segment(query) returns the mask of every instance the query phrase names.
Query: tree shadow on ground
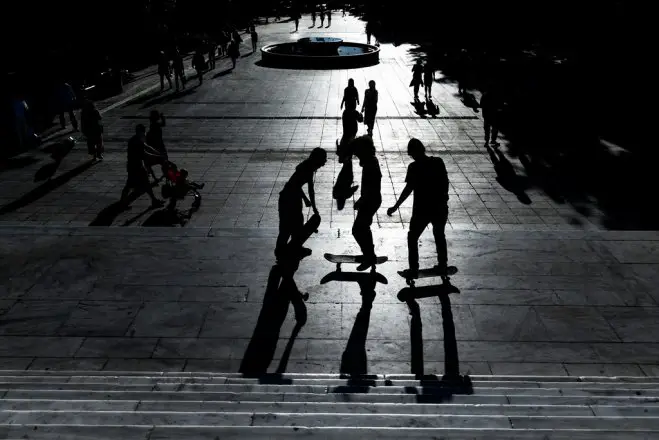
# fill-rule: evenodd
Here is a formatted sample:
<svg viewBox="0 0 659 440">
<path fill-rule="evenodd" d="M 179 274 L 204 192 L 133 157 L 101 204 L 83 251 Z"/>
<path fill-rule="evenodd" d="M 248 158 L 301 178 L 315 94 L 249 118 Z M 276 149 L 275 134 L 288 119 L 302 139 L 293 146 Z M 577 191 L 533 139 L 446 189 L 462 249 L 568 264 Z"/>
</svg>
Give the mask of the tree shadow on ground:
<svg viewBox="0 0 659 440">
<path fill-rule="evenodd" d="M 89 160 L 66 172 L 52 179 L 48 180 L 36 188 L 27 193 L 16 200 L 0 208 L 0 216 L 4 214 L 11 213 L 36 201 L 45 196 L 55 189 L 63 185 L 75 177 L 81 174 L 96 163 L 94 160 Z"/>
</svg>

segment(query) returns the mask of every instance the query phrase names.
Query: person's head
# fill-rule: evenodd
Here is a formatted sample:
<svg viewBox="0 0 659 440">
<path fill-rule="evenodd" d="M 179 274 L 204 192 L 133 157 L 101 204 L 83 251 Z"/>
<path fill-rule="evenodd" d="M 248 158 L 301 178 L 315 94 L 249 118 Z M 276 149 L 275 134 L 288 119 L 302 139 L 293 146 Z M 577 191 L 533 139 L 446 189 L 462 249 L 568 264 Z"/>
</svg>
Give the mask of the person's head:
<svg viewBox="0 0 659 440">
<path fill-rule="evenodd" d="M 310 154 L 309 159 L 313 164 L 316 169 L 320 168 L 320 167 L 324 166 L 327 160 L 327 154 L 325 149 L 319 147 L 315 147 Z"/>
<path fill-rule="evenodd" d="M 187 179 L 187 178 L 189 174 L 187 170 L 188 169 L 182 168 L 179 171 L 179 175 L 183 180 Z"/>
<path fill-rule="evenodd" d="M 152 110 L 150 113 L 149 120 L 152 122 L 156 122 L 158 121 L 160 117 L 160 113 L 156 110 Z"/>
<path fill-rule="evenodd" d="M 348 87 L 354 87 L 354 79 L 350 78 L 348 81 Z"/>
<path fill-rule="evenodd" d="M 136 135 L 141 138 L 145 138 L 146 134 L 146 129 L 145 125 L 141 124 L 138 124 L 136 127 Z"/>
<path fill-rule="evenodd" d="M 370 89 L 375 89 L 375 86 L 376 84 L 374 80 L 370 80 L 368 84 Z"/>
<path fill-rule="evenodd" d="M 413 137 L 408 143 L 407 151 L 409 156 L 414 160 L 425 155 L 425 148 L 421 141 Z"/>
<path fill-rule="evenodd" d="M 354 139 L 352 143 L 352 147 L 355 155 L 361 160 L 370 157 L 374 157 L 376 152 L 375 146 L 373 141 L 371 137 L 367 135 L 363 135 Z"/>
</svg>

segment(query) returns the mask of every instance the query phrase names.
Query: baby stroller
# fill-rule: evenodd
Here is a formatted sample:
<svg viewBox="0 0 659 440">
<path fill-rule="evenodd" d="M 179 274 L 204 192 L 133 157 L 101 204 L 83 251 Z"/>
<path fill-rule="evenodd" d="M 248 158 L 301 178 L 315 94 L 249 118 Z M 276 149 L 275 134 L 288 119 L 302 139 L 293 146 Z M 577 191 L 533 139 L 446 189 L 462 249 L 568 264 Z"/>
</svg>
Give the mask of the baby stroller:
<svg viewBox="0 0 659 440">
<path fill-rule="evenodd" d="M 189 214 L 199 209 L 201 202 L 201 194 L 197 191 L 205 186 L 202 182 L 201 184 L 187 180 L 188 172 L 183 168 L 179 169 L 174 163 L 166 160 L 163 164 L 163 169 L 165 177 L 165 181 L 162 187 L 162 194 L 163 198 L 168 199 L 169 203 L 166 209 L 174 210 L 178 200 L 183 200 L 187 194 L 192 194 L 194 199 Z"/>
</svg>

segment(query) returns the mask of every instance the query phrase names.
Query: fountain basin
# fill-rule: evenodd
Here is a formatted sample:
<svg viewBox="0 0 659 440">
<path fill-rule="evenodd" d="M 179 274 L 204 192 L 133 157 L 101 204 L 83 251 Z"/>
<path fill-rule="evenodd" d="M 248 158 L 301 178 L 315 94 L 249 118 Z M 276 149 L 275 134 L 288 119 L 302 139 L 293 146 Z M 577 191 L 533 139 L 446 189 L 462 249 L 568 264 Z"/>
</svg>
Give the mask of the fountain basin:
<svg viewBox="0 0 659 440">
<path fill-rule="evenodd" d="M 317 68 L 321 69 L 362 67 L 379 63 L 379 48 L 375 46 L 361 43 L 346 42 L 338 38 L 330 37 L 309 37 L 300 39 L 296 42 L 267 45 L 261 49 L 262 63 L 269 66 L 278 67 Z"/>
</svg>

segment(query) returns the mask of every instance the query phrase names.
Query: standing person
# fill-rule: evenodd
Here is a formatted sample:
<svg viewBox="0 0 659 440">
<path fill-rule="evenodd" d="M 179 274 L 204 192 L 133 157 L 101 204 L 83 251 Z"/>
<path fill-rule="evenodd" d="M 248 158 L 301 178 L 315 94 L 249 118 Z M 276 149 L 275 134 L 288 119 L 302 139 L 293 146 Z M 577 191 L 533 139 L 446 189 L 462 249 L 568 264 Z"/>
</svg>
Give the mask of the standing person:
<svg viewBox="0 0 659 440">
<path fill-rule="evenodd" d="M 314 173 L 327 162 L 327 152 L 323 149 L 319 147 L 313 149 L 309 157 L 297 166 L 295 171 L 280 193 L 278 205 L 279 215 L 279 233 L 276 244 L 275 255 L 278 260 L 289 256 L 284 254 L 291 238 L 290 244 L 296 246 L 301 244 L 296 234 L 304 227 L 304 217 L 302 211 L 302 202 L 311 207 L 315 215 L 319 215 L 315 202 L 314 179 Z M 311 255 L 311 249 L 301 248 L 301 257 Z M 308 199 L 302 188 L 306 183 L 308 187 Z"/>
<path fill-rule="evenodd" d="M 497 141 L 499 121 L 499 113 L 501 109 L 501 102 L 499 94 L 494 89 L 492 86 L 488 86 L 484 91 L 481 97 L 480 106 L 481 105 L 484 124 L 484 128 L 485 146 L 491 145 L 496 146 L 500 145 Z M 491 135 L 491 144 L 490 141 L 490 133 Z"/>
<path fill-rule="evenodd" d="M 367 44 L 371 45 L 371 38 L 373 31 L 373 27 L 372 21 L 368 20 L 365 26 L 365 30 L 367 38 Z"/>
<path fill-rule="evenodd" d="M 239 43 L 235 40 L 231 40 L 228 50 L 229 57 L 231 58 L 232 64 L 232 69 L 235 69 L 236 65 L 236 62 L 240 55 L 239 48 Z"/>
<path fill-rule="evenodd" d="M 436 269 L 441 272 L 445 272 L 447 267 L 447 248 L 444 230 L 448 219 L 448 200 L 449 180 L 445 165 L 442 159 L 438 157 L 430 157 L 425 154 L 425 148 L 419 139 L 412 138 L 408 144 L 408 155 L 415 161 L 409 165 L 406 178 L 406 185 L 395 205 L 387 210 L 387 215 L 391 216 L 408 197 L 414 192 L 413 210 L 408 233 L 408 253 L 409 269 L 403 271 L 407 276 L 414 277 L 418 275 L 419 265 L 418 240 L 428 224 L 432 224 L 437 254 L 437 264 Z"/>
<path fill-rule="evenodd" d="M 210 69 L 215 69 L 216 65 L 215 61 L 216 59 L 216 52 L 217 46 L 214 41 L 209 41 L 208 44 L 208 51 L 209 65 Z"/>
<path fill-rule="evenodd" d="M 166 78 L 169 85 L 169 89 L 173 88 L 172 87 L 170 68 L 169 61 L 165 55 L 164 51 L 160 51 L 159 55 L 158 64 L 158 73 L 160 77 L 161 92 L 164 90 L 164 79 Z"/>
<path fill-rule="evenodd" d="M 92 100 L 86 99 L 82 107 L 81 114 L 81 126 L 82 132 L 86 139 L 87 143 L 88 153 L 94 157 L 94 159 L 103 160 L 103 151 L 104 149 L 102 135 L 103 132 L 102 117 Z"/>
<path fill-rule="evenodd" d="M 413 77 L 410 86 L 413 86 L 414 93 L 414 97 L 415 101 L 418 101 L 418 95 L 419 89 L 423 84 L 423 77 L 422 79 L 423 71 L 423 67 L 421 63 L 421 60 L 417 60 L 417 61 L 413 67 L 412 70 Z"/>
<path fill-rule="evenodd" d="M 364 122 L 367 127 L 367 131 L 368 135 L 372 137 L 375 118 L 377 111 L 378 96 L 378 92 L 375 87 L 376 84 L 374 80 L 369 80 L 369 88 L 365 91 L 363 104 L 361 112 L 364 113 Z"/>
<path fill-rule="evenodd" d="M 426 99 L 432 98 L 431 91 L 432 93 L 432 87 L 434 80 L 434 70 L 429 62 L 426 62 L 425 66 L 424 64 L 423 80 L 425 87 L 425 95 Z"/>
<path fill-rule="evenodd" d="M 315 27 L 316 21 L 316 15 L 315 6 L 316 5 L 312 6 L 311 14 L 312 22 L 312 27 Z"/>
<path fill-rule="evenodd" d="M 78 131 L 78 122 L 76 118 L 74 110 L 75 108 L 76 97 L 72 87 L 67 82 L 61 82 L 56 86 L 54 100 L 55 102 L 56 112 L 59 116 L 59 121 L 62 129 L 66 128 L 65 113 L 68 113 L 72 127 L 73 127 L 74 131 Z"/>
<path fill-rule="evenodd" d="M 150 121 L 149 129 L 146 136 L 146 143 L 156 151 L 157 151 L 160 156 L 157 161 L 153 162 L 154 161 L 145 160 L 151 175 L 156 181 L 157 179 L 152 169 L 152 165 L 159 164 L 163 165 L 163 159 L 168 161 L 168 156 L 166 148 L 164 144 L 162 128 L 166 125 L 165 115 L 156 110 L 151 110 L 149 119 Z M 163 176 L 166 171 L 163 166 Z"/>
<path fill-rule="evenodd" d="M 346 110 L 356 110 L 356 108 L 359 103 L 359 97 L 358 92 L 354 84 L 354 79 L 350 78 L 348 81 L 348 86 L 344 90 L 344 95 L 340 107 L 342 109 L 345 103 Z"/>
<path fill-rule="evenodd" d="M 328 8 L 326 14 L 328 23 L 328 27 L 332 26 L 331 25 L 331 21 L 332 13 L 331 8 Z"/>
<path fill-rule="evenodd" d="M 252 27 L 251 32 L 252 52 L 255 53 L 256 51 L 258 39 L 258 35 L 255 29 L 255 27 Z"/>
<path fill-rule="evenodd" d="M 206 62 L 202 50 L 198 49 L 193 57 L 192 62 L 192 67 L 196 70 L 198 79 L 200 86 L 203 82 L 203 74 L 206 67 Z"/>
<path fill-rule="evenodd" d="M 371 227 L 375 214 L 382 204 L 381 189 L 381 181 L 382 175 L 380 169 L 379 163 L 375 155 L 375 148 L 372 139 L 367 136 L 362 136 L 354 141 L 354 152 L 360 162 L 362 169 L 361 194 L 360 198 L 355 202 L 355 208 L 357 215 L 352 228 L 352 234 L 360 247 L 364 260 L 357 268 L 358 271 L 363 271 L 370 267 L 375 265 L 376 257 Z"/>
<path fill-rule="evenodd" d="M 152 207 L 160 207 L 164 205 L 163 201 L 156 198 L 151 187 L 149 180 L 146 166 L 144 162 L 145 157 L 153 156 L 155 159 L 159 157 L 158 153 L 149 147 L 146 143 L 146 127 L 142 124 L 138 124 L 136 128 L 136 134 L 128 141 L 127 160 L 127 180 L 121 194 L 120 203 L 124 205 L 128 204 L 128 197 L 132 189 L 146 192 L 151 199 Z"/>
<path fill-rule="evenodd" d="M 298 32 L 299 25 L 300 13 L 296 10 L 293 11 L 293 16 L 295 24 L 295 32 Z"/>
<path fill-rule="evenodd" d="M 180 53 L 178 49 L 176 49 L 174 55 L 172 64 L 173 66 L 176 91 L 179 91 L 179 79 L 182 88 L 185 88 L 185 84 L 186 80 L 185 78 L 183 58 Z"/>
<path fill-rule="evenodd" d="M 324 25 L 325 13 L 324 6 L 321 4 L 319 8 L 319 13 L 320 25 L 321 29 Z"/>
</svg>

